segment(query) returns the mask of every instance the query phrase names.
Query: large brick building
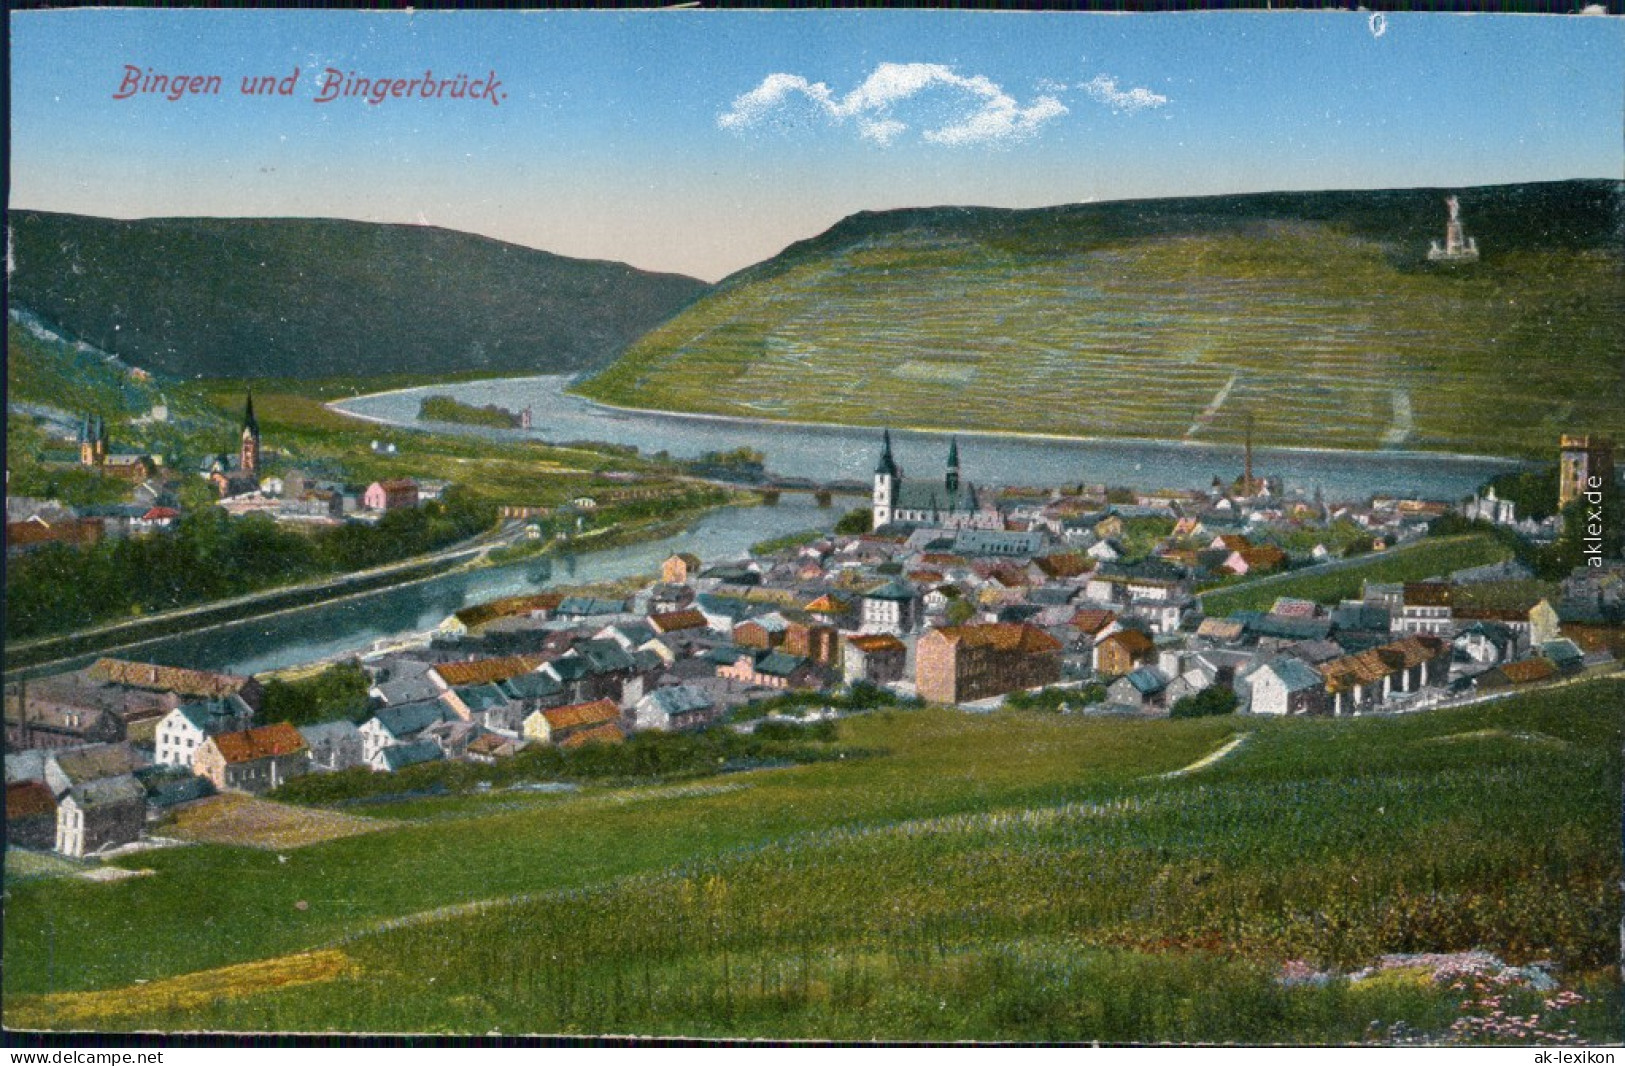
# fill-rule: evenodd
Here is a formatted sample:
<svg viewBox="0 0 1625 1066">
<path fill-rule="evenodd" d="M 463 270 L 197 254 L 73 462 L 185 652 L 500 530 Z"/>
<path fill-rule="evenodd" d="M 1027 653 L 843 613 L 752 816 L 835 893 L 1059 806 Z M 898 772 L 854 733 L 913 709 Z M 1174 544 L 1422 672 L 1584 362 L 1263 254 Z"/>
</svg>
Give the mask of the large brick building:
<svg viewBox="0 0 1625 1066">
<path fill-rule="evenodd" d="M 916 654 L 916 684 L 919 695 L 932 702 L 961 703 L 1059 682 L 1061 675 L 1061 643 L 1040 629 L 1027 624 L 1005 623 L 936 628 L 919 638 Z"/>
</svg>

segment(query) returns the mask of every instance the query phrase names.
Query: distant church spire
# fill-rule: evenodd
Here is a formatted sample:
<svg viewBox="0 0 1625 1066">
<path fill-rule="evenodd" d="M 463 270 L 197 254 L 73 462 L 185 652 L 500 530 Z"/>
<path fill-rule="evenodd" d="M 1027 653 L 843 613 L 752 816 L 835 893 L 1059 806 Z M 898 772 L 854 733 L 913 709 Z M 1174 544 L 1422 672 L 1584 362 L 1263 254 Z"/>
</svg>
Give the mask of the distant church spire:
<svg viewBox="0 0 1625 1066">
<path fill-rule="evenodd" d="M 258 464 L 260 456 L 260 430 L 254 414 L 251 389 L 248 391 L 246 402 L 239 457 L 239 466 L 245 474 L 254 475 L 258 473 Z"/>
<path fill-rule="evenodd" d="M 951 438 L 945 482 L 950 504 L 957 499 L 960 485 L 960 465 L 957 444 L 957 438 Z"/>
</svg>

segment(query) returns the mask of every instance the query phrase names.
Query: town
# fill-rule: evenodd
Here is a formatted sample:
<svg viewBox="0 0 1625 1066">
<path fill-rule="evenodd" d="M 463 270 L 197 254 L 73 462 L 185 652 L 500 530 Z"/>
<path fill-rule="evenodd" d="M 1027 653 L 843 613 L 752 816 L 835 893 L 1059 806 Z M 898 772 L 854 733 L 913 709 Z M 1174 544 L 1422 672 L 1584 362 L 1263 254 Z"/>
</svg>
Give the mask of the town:
<svg viewBox="0 0 1625 1066">
<path fill-rule="evenodd" d="M 1556 514 L 1616 481 L 1612 441 L 1568 436 L 1559 441 L 1559 499 L 1552 518 L 1531 522 L 1491 489 L 1462 502 L 1377 498 L 1352 504 L 1284 492 L 1277 478 L 1255 474 L 1250 445 L 1241 476 L 1203 491 L 1141 492 L 1092 484 L 1063 489 L 987 489 L 964 477 L 956 439 L 935 476 L 904 475 L 888 430 L 879 437 L 870 505 L 842 519 L 843 534 L 811 530 L 727 560 L 676 552 L 646 582 L 521 595 L 461 608 L 419 638 L 313 669 L 346 672 L 365 693 L 361 708 L 298 723 L 267 718 L 267 687 L 287 682 L 105 657 L 81 669 L 6 686 L 7 841 L 76 858 L 113 853 L 162 832 L 160 819 L 218 793 L 273 794 L 298 776 L 364 770 L 382 775 L 445 760 L 491 765 L 531 749 L 617 745 L 638 734 L 757 729 L 764 721 L 812 723 L 875 706 L 952 705 L 974 714 L 1003 706 L 1131 717 L 1227 714 L 1348 717 L 1448 707 L 1615 671 L 1625 653 L 1625 562 L 1581 566 L 1548 582 L 1504 549 L 1486 563 L 1439 564 L 1439 571 L 1382 581 L 1383 566 L 1416 557 L 1467 530 L 1478 542 L 1552 542 L 1563 532 Z M 356 501 L 336 486 L 304 485 L 290 498 L 286 478 L 261 478 L 261 440 L 249 398 L 237 456 L 212 456 L 198 468 L 233 514 L 273 509 L 291 518 L 335 522 L 412 506 L 445 488 L 406 481 L 369 485 Z M 80 461 L 145 487 L 154 473 L 147 458 L 110 451 L 101 420 L 88 416 L 79 429 Z M 9 499 L 34 514 L 8 522 L 10 552 L 97 521 Z M 176 514 L 157 500 L 121 535 L 153 535 Z"/>
</svg>

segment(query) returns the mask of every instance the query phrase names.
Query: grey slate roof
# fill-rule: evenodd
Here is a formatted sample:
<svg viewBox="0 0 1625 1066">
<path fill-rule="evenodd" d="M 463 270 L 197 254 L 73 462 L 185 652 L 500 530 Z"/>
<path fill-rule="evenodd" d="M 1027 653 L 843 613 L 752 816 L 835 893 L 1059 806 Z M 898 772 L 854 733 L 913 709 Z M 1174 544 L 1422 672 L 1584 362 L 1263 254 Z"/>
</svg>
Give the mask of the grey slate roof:
<svg viewBox="0 0 1625 1066">
<path fill-rule="evenodd" d="M 569 656 L 556 659 L 546 665 L 545 669 L 557 675 L 560 680 L 566 683 L 579 680 L 587 676 L 592 672 L 590 663 L 586 658 L 578 656 Z"/>
<path fill-rule="evenodd" d="M 574 646 L 573 652 L 588 663 L 591 673 L 605 673 L 627 671 L 634 669 L 634 665 L 631 655 L 616 642 L 607 638 L 603 639 L 585 641 Z"/>
<path fill-rule="evenodd" d="M 954 537 L 951 550 L 956 554 L 965 555 L 1012 554 L 1034 554 L 1042 549 L 1044 542 L 1043 534 L 1036 532 L 1021 532 L 970 530 L 959 530 Z"/>
<path fill-rule="evenodd" d="M 425 673 L 410 677 L 399 677 L 375 686 L 379 696 L 387 705 L 396 706 L 415 703 L 435 698 L 441 690 Z"/>
<path fill-rule="evenodd" d="M 393 772 L 409 766 L 442 759 L 444 754 L 438 745 L 431 741 L 425 740 L 409 744 L 392 746 L 384 749 L 381 758 L 387 770 Z"/>
<path fill-rule="evenodd" d="M 1300 659 L 1284 656 L 1265 664 L 1261 669 L 1269 669 L 1279 678 L 1288 692 L 1295 692 L 1317 688 L 1324 685 L 1324 678 Z"/>
<path fill-rule="evenodd" d="M 1168 682 L 1161 672 L 1153 668 L 1142 667 L 1133 671 L 1127 675 L 1127 679 L 1133 687 L 1143 695 L 1152 695 L 1167 687 Z"/>
<path fill-rule="evenodd" d="M 544 699 L 561 694 L 563 690 L 559 682 L 544 672 L 533 671 L 500 682 L 498 687 L 513 700 Z"/>
<path fill-rule="evenodd" d="M 1328 637 L 1333 626 L 1330 619 L 1304 619 L 1271 615 L 1255 611 L 1240 611 L 1232 614 L 1230 618 L 1244 621 L 1249 633 L 1257 636 L 1300 641 L 1322 640 Z"/>
<path fill-rule="evenodd" d="M 614 627 L 634 648 L 648 642 L 658 636 L 651 626 L 643 622 L 620 624 Z"/>
<path fill-rule="evenodd" d="M 735 597 L 723 596 L 707 593 L 696 596 L 695 606 L 702 611 L 727 617 L 737 622 L 752 613 L 753 607 L 748 603 Z"/>
<path fill-rule="evenodd" d="M 219 730 L 231 720 L 251 715 L 251 709 L 238 697 L 234 695 L 223 699 L 209 699 L 183 704 L 175 709 L 190 723 L 204 733 L 209 734 Z"/>
<path fill-rule="evenodd" d="M 31 749 L 19 752 L 8 753 L 4 754 L 5 784 L 11 784 L 29 781 L 45 782 L 46 778 L 46 763 L 50 753 L 45 749 Z"/>
<path fill-rule="evenodd" d="M 974 487 L 968 483 L 962 482 L 957 493 L 949 493 L 945 482 L 912 481 L 903 478 L 897 485 L 895 506 L 900 509 L 915 511 L 937 512 L 943 515 L 962 514 L 978 510 L 979 502 Z"/>
<path fill-rule="evenodd" d="M 560 604 L 555 613 L 556 615 L 581 617 L 618 614 L 625 610 L 625 602 L 591 597 L 567 597 Z"/>
<path fill-rule="evenodd" d="M 459 687 L 453 689 L 457 696 L 471 712 L 477 714 L 490 709 L 503 706 L 509 702 L 509 698 L 498 684 L 483 684 Z"/>
<path fill-rule="evenodd" d="M 87 809 L 129 803 L 145 804 L 147 796 L 146 790 L 131 773 L 118 776 L 93 780 L 73 786 L 69 794 L 81 807 Z"/>
<path fill-rule="evenodd" d="M 765 656 L 756 663 L 757 672 L 777 677 L 787 677 L 802 666 L 807 661 L 800 657 L 776 651 Z"/>
<path fill-rule="evenodd" d="M 911 584 L 900 578 L 895 578 L 881 587 L 864 594 L 864 598 L 891 601 L 911 601 L 919 594 Z"/>
<path fill-rule="evenodd" d="M 1565 637 L 1540 644 L 1540 654 L 1560 667 L 1580 664 L 1584 660 L 1584 654 L 1575 642 Z"/>
<path fill-rule="evenodd" d="M 707 650 L 701 657 L 719 665 L 732 665 L 743 657 L 750 656 L 753 660 L 759 657 L 760 653 L 758 649 L 740 647 L 729 644 L 725 644 Z"/>
<path fill-rule="evenodd" d="M 391 736 L 400 737 L 414 735 L 430 725 L 444 719 L 448 711 L 439 700 L 429 700 L 385 709 L 375 714 L 375 719 Z"/>
<path fill-rule="evenodd" d="M 679 685 L 672 687 L 657 689 L 646 696 L 645 700 L 664 714 L 675 715 L 709 709 L 715 704 L 709 695 L 699 688 L 688 685 Z"/>
</svg>

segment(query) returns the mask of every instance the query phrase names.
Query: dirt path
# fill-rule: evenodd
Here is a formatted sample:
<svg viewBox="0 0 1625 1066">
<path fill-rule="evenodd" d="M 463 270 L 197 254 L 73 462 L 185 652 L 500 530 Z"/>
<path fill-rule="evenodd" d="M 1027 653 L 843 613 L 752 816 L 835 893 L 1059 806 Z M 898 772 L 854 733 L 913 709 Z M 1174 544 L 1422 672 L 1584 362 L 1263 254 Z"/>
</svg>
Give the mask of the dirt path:
<svg viewBox="0 0 1625 1066">
<path fill-rule="evenodd" d="M 1252 733 L 1241 733 L 1233 737 L 1221 747 L 1185 767 L 1156 776 L 1162 779 L 1176 778 L 1197 772 L 1215 764 L 1241 747 L 1250 737 Z"/>
</svg>

